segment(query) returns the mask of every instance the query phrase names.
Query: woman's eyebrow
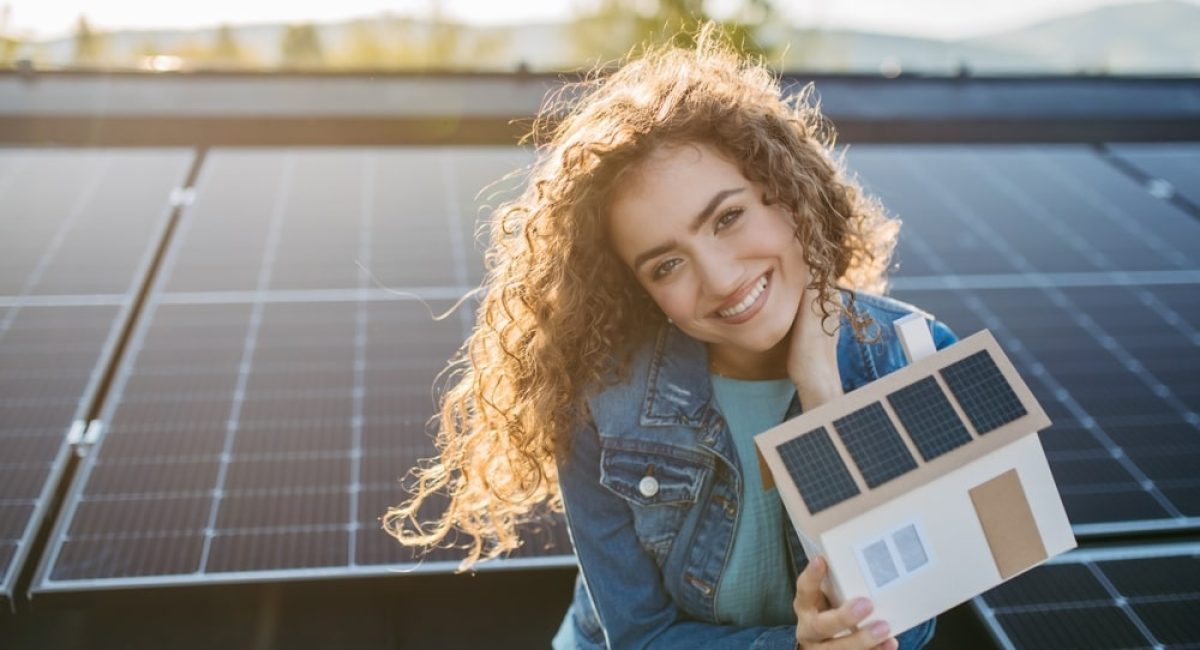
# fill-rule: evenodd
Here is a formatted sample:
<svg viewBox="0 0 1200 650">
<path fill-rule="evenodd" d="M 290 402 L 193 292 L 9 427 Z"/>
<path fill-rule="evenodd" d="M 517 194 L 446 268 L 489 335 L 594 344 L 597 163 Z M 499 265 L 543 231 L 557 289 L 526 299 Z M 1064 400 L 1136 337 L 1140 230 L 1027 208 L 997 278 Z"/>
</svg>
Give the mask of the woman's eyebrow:
<svg viewBox="0 0 1200 650">
<path fill-rule="evenodd" d="M 697 232 L 726 198 L 744 191 L 745 186 L 723 190 L 715 194 L 704 208 L 693 219 L 688 231 L 693 234 Z M 664 244 L 652 248 L 636 256 L 633 263 L 633 268 L 636 273 L 644 263 L 656 256 L 668 251 L 676 245 L 676 241 L 672 240 Z"/>
</svg>

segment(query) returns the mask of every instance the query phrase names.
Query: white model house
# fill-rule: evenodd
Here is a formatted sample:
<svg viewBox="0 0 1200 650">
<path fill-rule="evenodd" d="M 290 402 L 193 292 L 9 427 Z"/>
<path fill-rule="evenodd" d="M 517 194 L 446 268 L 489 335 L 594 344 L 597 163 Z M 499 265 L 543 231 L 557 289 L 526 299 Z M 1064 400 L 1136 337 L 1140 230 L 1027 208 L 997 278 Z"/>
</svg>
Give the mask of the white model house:
<svg viewBox="0 0 1200 650">
<path fill-rule="evenodd" d="M 1036 432 L 1051 423 L 990 333 L 984 330 L 935 353 L 925 319 L 916 314 L 897 323 L 910 365 L 756 436 L 756 444 L 810 558 L 822 553 L 829 561 L 830 573 L 825 589 L 834 606 L 856 596 L 868 596 L 876 605 L 870 621 L 887 620 L 896 634 L 973 597 L 1076 545 L 1060 498 Z"/>
</svg>

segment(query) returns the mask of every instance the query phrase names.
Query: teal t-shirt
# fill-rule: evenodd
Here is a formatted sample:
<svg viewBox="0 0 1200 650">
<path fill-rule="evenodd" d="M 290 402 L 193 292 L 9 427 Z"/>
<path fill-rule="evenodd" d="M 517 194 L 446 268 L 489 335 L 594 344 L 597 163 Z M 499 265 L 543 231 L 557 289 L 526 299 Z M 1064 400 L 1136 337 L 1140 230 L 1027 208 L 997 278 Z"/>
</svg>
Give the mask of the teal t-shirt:
<svg viewBox="0 0 1200 650">
<path fill-rule="evenodd" d="M 743 479 L 741 509 L 735 532 L 732 552 L 718 587 L 715 604 L 718 621 L 742 627 L 793 624 L 797 621 L 792 607 L 793 587 L 789 575 L 787 551 L 783 526 L 788 525 L 777 489 L 763 490 L 753 436 L 781 423 L 795 392 L 794 384 L 788 379 L 754 381 L 732 379 L 713 374 L 712 381 L 716 401 L 730 429 L 742 470 Z"/>
</svg>

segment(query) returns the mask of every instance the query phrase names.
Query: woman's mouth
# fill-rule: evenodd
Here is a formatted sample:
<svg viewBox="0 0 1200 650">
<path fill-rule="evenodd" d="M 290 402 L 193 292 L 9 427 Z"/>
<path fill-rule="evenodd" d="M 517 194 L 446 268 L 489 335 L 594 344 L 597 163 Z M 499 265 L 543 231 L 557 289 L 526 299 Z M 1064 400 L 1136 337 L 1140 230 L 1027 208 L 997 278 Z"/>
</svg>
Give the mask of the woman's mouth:
<svg viewBox="0 0 1200 650">
<path fill-rule="evenodd" d="M 756 313 L 762 302 L 767 292 L 771 272 L 768 271 L 758 279 L 753 288 L 734 306 L 718 310 L 716 314 L 722 319 L 728 322 L 742 322 L 748 319 Z"/>
</svg>

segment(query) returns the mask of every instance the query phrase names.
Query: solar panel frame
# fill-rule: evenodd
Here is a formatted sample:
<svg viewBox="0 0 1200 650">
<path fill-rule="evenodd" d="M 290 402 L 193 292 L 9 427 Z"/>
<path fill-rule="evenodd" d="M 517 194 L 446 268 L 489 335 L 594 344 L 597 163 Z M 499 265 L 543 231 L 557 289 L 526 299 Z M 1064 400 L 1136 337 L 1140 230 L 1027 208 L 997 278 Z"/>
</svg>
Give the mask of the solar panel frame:
<svg viewBox="0 0 1200 650">
<path fill-rule="evenodd" d="M 132 320 L 136 293 L 153 264 L 154 257 L 170 226 L 170 218 L 175 209 L 169 200 L 169 190 L 183 185 L 196 158 L 196 151 L 180 148 L 161 149 L 95 150 L 72 151 L 7 149 L 0 152 L 0 156 L 74 157 L 82 159 L 98 158 L 107 165 L 115 158 L 118 162 L 135 161 L 141 157 L 155 157 L 155 165 L 164 176 L 177 175 L 173 186 L 162 185 L 161 204 L 151 212 L 128 210 L 122 213 L 133 228 L 127 228 L 129 236 L 141 237 L 140 251 L 125 267 L 123 292 L 88 296 L 86 290 L 73 293 L 56 292 L 48 294 L 36 292 L 41 278 L 31 285 L 28 277 L 21 292 L 14 295 L 0 295 L 0 307 L 7 308 L 0 317 L 0 340 L 8 330 L 9 325 L 21 310 L 49 310 L 65 313 L 100 310 L 108 310 L 106 331 L 100 343 L 74 372 L 87 375 L 80 392 L 73 393 L 75 405 L 69 418 L 59 429 L 53 453 L 41 458 L 46 467 L 39 492 L 31 499 L 10 499 L 0 492 L 0 500 L 25 501 L 29 501 L 22 532 L 14 539 L 0 542 L 0 596 L 12 601 L 14 583 L 30 555 L 33 537 L 43 522 L 64 475 L 71 452 L 71 435 L 83 433 L 88 424 L 85 420 L 96 400 L 103 381 L 103 370 L 113 365 L 120 335 Z M 11 168 L 0 184 L 8 185 L 17 175 Z M 153 183 L 139 174 L 137 181 L 143 187 L 153 187 Z M 69 277 L 90 281 L 90 276 L 73 274 Z M 58 288 L 75 288 L 71 280 Z M 45 269 L 54 270 L 54 263 L 48 261 Z M 145 216 L 131 224 L 136 215 Z M 113 224 L 109 223 L 104 228 L 113 230 Z M 88 209 L 81 204 L 77 209 Z"/>
</svg>

